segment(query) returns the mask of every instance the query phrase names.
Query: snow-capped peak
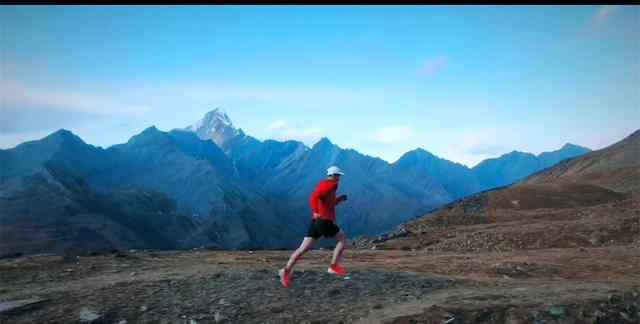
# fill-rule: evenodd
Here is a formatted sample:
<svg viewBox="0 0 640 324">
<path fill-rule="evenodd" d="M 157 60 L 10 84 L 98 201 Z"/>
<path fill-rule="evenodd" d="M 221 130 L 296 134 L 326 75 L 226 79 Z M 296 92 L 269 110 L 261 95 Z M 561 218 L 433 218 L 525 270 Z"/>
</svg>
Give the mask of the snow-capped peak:
<svg viewBox="0 0 640 324">
<path fill-rule="evenodd" d="M 223 108 L 218 107 L 213 110 L 206 113 L 202 119 L 185 128 L 185 130 L 195 132 L 200 138 L 213 140 L 218 146 L 222 146 L 227 140 L 238 135 L 239 133 Z"/>
<path fill-rule="evenodd" d="M 206 113 L 204 117 L 193 124 L 187 127 L 187 131 L 188 130 L 196 131 L 202 128 L 214 129 L 217 126 L 225 126 L 235 128 L 232 122 L 223 108 L 215 108 L 215 109 Z"/>
</svg>

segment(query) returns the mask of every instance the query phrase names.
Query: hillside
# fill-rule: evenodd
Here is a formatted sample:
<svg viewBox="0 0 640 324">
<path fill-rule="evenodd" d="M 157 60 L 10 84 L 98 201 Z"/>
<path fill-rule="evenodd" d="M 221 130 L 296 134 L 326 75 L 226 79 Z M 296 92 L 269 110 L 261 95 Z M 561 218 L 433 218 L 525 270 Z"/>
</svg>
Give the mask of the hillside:
<svg viewBox="0 0 640 324">
<path fill-rule="evenodd" d="M 606 148 L 574 159 L 566 160 L 556 166 L 531 175 L 522 182 L 526 184 L 533 184 L 555 182 L 587 183 L 606 188 L 619 192 L 625 192 L 637 196 L 640 191 L 640 129 L 623 140 Z"/>
<path fill-rule="evenodd" d="M 632 245 L 640 243 L 640 201 L 637 195 L 640 165 L 638 157 L 639 131 L 621 141 L 606 148 L 564 161 L 511 186 L 478 193 L 447 205 L 429 214 L 401 225 L 393 231 L 384 234 L 375 239 L 367 238 L 358 243 L 363 246 L 375 245 L 381 248 L 421 248 L 452 251 L 502 250 L 571 247 L 586 247 L 606 245 Z"/>
</svg>

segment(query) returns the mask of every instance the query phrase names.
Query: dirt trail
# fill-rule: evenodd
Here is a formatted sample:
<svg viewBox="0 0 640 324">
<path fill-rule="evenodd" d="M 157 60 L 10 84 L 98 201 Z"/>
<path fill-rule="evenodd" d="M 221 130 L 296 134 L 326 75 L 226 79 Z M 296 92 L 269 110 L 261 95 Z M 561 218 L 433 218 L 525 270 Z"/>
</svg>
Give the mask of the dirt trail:
<svg viewBox="0 0 640 324">
<path fill-rule="evenodd" d="M 35 308 L 0 314 L 0 323 L 79 323 L 82 310 L 92 312 L 99 316 L 95 323 L 181 323 L 424 323 L 443 323 L 449 319 L 451 323 L 484 322 L 474 317 L 479 310 L 493 310 L 489 317 L 504 322 L 504 318 L 516 316 L 521 321 L 512 323 L 533 323 L 545 316 L 547 322 L 554 319 L 549 310 L 561 313 L 556 319 L 568 322 L 573 319 L 571 304 L 589 308 L 590 315 L 609 314 L 595 308 L 608 303 L 612 296 L 620 296 L 619 307 L 624 307 L 621 323 L 636 323 L 640 316 L 637 311 L 640 276 L 640 250 L 626 246 L 612 246 L 603 248 L 559 249 L 480 253 L 433 253 L 425 251 L 377 250 L 347 250 L 343 264 L 350 272 L 349 279 L 338 278 L 326 273 L 326 265 L 330 258 L 330 251 L 313 251 L 306 255 L 296 268 L 290 289 L 280 288 L 275 272 L 288 258 L 288 251 L 225 252 L 219 251 L 131 253 L 126 257 L 105 256 L 81 257 L 78 264 L 64 264 L 61 257 L 26 257 L 0 261 L 0 302 L 34 298 L 46 299 Z"/>
</svg>

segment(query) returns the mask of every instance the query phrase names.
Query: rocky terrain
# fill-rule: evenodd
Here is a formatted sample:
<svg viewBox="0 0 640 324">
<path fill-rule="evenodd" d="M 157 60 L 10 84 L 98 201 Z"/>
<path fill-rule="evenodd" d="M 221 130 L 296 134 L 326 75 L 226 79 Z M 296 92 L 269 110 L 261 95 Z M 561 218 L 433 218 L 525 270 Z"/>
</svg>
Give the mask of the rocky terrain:
<svg viewBox="0 0 640 324">
<path fill-rule="evenodd" d="M 289 251 L 226 252 L 222 251 L 162 252 L 134 251 L 65 260 L 58 256 L 25 256 L 0 261 L 0 323 L 381 323 L 638 323 L 640 314 L 640 249 L 621 245 L 603 247 L 547 249 L 474 253 L 389 250 L 346 250 L 343 264 L 350 272 L 348 277 L 340 278 L 325 273 L 331 251 L 315 249 L 303 258 L 293 275 L 290 289 L 281 288 L 275 272 L 288 258 Z"/>
</svg>

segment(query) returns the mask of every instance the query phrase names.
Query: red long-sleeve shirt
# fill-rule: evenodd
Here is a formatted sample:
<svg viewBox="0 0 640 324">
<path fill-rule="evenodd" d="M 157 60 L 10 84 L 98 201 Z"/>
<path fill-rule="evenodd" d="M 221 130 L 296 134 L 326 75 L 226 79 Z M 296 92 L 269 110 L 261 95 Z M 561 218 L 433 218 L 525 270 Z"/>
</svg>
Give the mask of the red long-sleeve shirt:
<svg viewBox="0 0 640 324">
<path fill-rule="evenodd" d="M 342 197 L 336 199 L 336 193 L 338 186 L 338 182 L 332 179 L 324 179 L 319 182 L 310 197 L 309 200 L 312 211 L 312 215 L 315 213 L 319 214 L 321 219 L 329 220 L 335 222 L 335 206 L 343 201 Z"/>
</svg>

